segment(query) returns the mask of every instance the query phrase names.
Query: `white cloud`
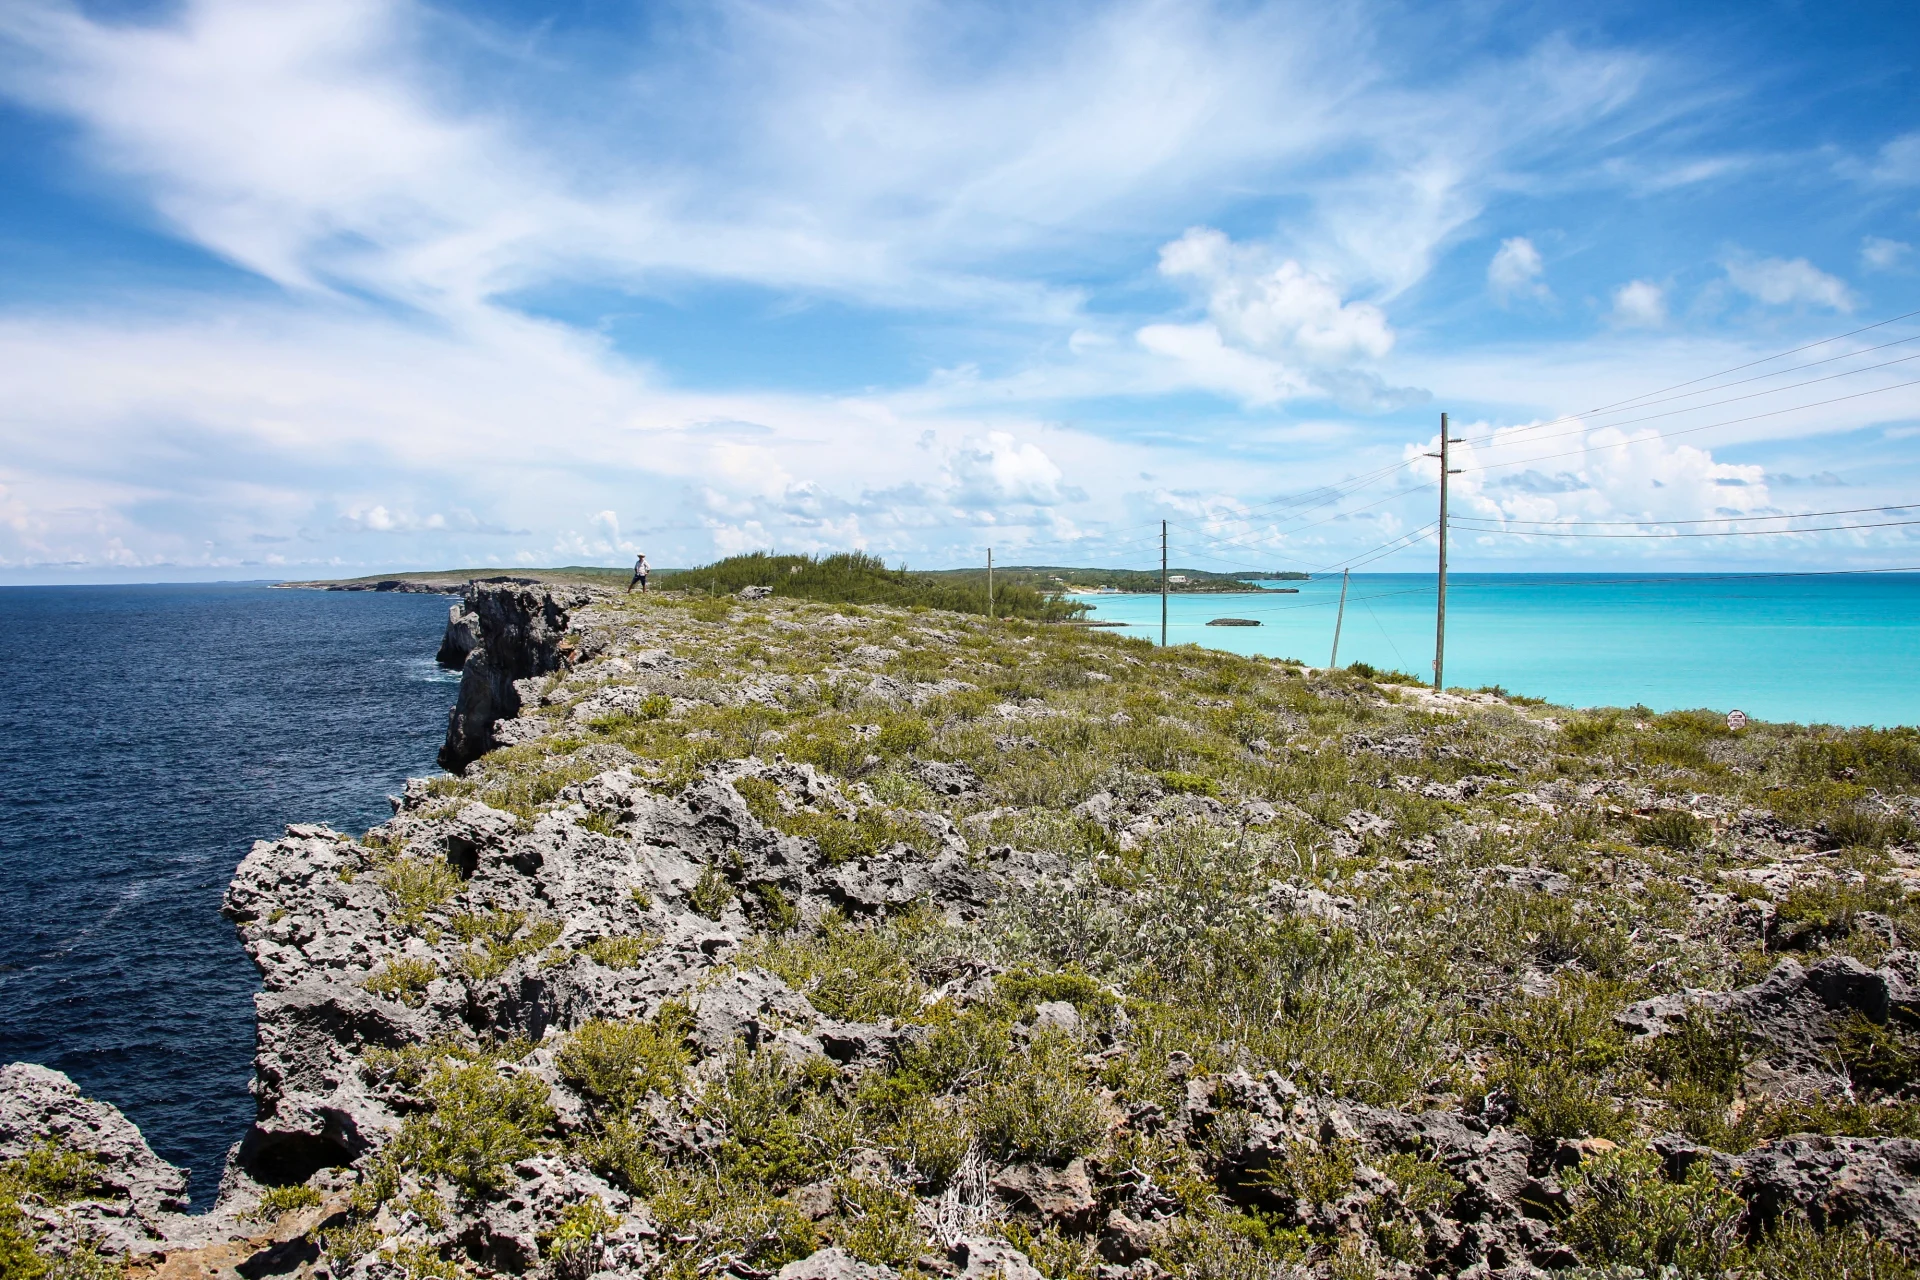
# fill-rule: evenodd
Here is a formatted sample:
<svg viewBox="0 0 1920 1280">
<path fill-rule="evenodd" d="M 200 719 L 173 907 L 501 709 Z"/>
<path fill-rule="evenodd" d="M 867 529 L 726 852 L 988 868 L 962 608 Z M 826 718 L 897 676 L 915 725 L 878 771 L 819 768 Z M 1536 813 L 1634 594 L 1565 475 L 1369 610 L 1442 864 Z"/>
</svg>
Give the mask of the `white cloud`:
<svg viewBox="0 0 1920 1280">
<path fill-rule="evenodd" d="M 1544 280 L 1544 261 L 1531 240 L 1525 237 L 1513 237 L 1503 241 L 1489 262 L 1487 273 L 1489 287 L 1496 301 L 1506 305 L 1517 299 L 1546 300 L 1552 295 Z"/>
<path fill-rule="evenodd" d="M 1667 321 L 1667 306 L 1665 290 L 1659 285 L 1648 280 L 1635 280 L 1619 287 L 1614 293 L 1611 318 L 1616 326 L 1623 328 L 1660 328 Z"/>
<path fill-rule="evenodd" d="M 1592 426 L 1577 420 L 1540 429 L 1537 423 L 1488 431 L 1485 425 L 1454 425 L 1470 443 L 1454 447 L 1452 462 L 1462 470 L 1454 483 L 1460 513 L 1478 520 L 1529 522 L 1512 526 L 1519 533 L 1534 524 L 1567 525 L 1588 521 L 1692 521 L 1772 510 L 1764 466 L 1718 462 L 1706 448 L 1662 438 L 1656 430 Z M 1405 454 L 1426 480 L 1437 477 L 1437 464 L 1423 455 L 1437 448 L 1437 437 L 1421 445 L 1409 445 Z M 1511 459 L 1555 455 L 1543 466 L 1501 466 Z"/>
<path fill-rule="evenodd" d="M 1383 310 L 1367 302 L 1345 300 L 1334 283 L 1290 258 L 1279 258 L 1266 246 L 1235 243 L 1218 230 L 1196 227 L 1160 249 L 1160 273 L 1193 289 L 1203 302 L 1208 318 L 1200 323 L 1143 325 L 1134 336 L 1141 347 L 1175 365 L 1191 385 L 1224 394 L 1256 407 L 1310 394 L 1329 396 L 1360 408 L 1378 401 L 1398 403 L 1399 395 L 1359 366 L 1383 358 L 1393 349 L 1394 335 Z"/>
<path fill-rule="evenodd" d="M 295 562 L 530 562 L 555 554 L 703 557 L 718 549 L 868 545 L 935 557 L 964 551 L 978 531 L 1083 541 L 1132 509 L 1142 471 L 1172 476 L 1209 511 L 1397 447 L 1397 429 L 1342 424 L 1310 439 L 1232 414 L 1178 429 L 1132 404 L 1105 422 L 1080 412 L 1087 402 L 1208 390 L 1258 408 L 1312 395 L 1375 411 L 1410 399 L 1383 380 L 1408 360 L 1386 315 L 1496 196 L 1569 178 L 1560 159 L 1675 112 L 1676 63 L 1553 37 L 1518 53 L 1482 51 L 1455 76 L 1409 81 L 1381 36 L 1394 16 L 1359 7 L 1139 1 L 1010 12 L 989 37 L 965 6 L 826 3 L 721 5 L 687 14 L 687 37 L 621 51 L 596 71 L 547 43 L 414 0 L 183 0 L 132 22 L 65 0 L 0 4 L 0 95 L 52 116 L 109 185 L 181 237 L 284 287 L 285 293 L 119 300 L 117 312 L 12 308 L 0 322 L 0 563 L 236 563 L 264 546 Z M 853 395 L 683 390 L 588 327 L 515 312 L 511 298 L 576 285 L 643 291 L 737 280 L 809 301 L 823 295 L 955 321 L 994 353 L 941 354 L 955 372 Z M 1162 265 L 1195 292 L 1195 306 L 1172 316 L 1087 307 L 1072 281 L 1139 270 L 1141 249 L 1199 221 L 1244 226 L 1278 211 L 1240 242 L 1200 229 L 1167 245 Z M 1664 320 L 1660 288 L 1637 281 L 1653 301 L 1627 323 Z M 1503 356 L 1516 381 L 1549 361 L 1524 353 Z M 1546 287 L 1535 253 L 1512 287 Z"/>
<path fill-rule="evenodd" d="M 1734 286 L 1763 304 L 1777 306 L 1803 305 L 1850 313 L 1857 303 L 1845 283 L 1821 271 L 1803 258 L 1788 260 L 1771 258 L 1759 260 L 1735 260 L 1726 265 L 1727 276 Z"/>
<path fill-rule="evenodd" d="M 1009 432 L 991 431 L 980 437 L 966 437 L 950 456 L 947 464 L 956 488 L 954 500 L 963 505 L 994 506 L 1004 504 L 1052 505 L 1063 500 L 1062 471 L 1036 444 L 1018 442 Z"/>
<path fill-rule="evenodd" d="M 1920 184 L 1920 130 L 1903 134 L 1884 144 L 1876 161 L 1869 170 L 1871 178 L 1878 182 L 1895 185 Z"/>
<path fill-rule="evenodd" d="M 1315 366 L 1336 366 L 1356 359 L 1384 357 L 1392 348 L 1394 338 L 1382 310 L 1366 303 L 1344 301 L 1332 283 L 1290 259 L 1274 262 L 1269 251 L 1256 246 L 1236 245 L 1218 230 L 1198 226 L 1161 248 L 1159 266 L 1162 275 L 1196 285 L 1205 295 L 1209 317 L 1228 341 L 1247 349 L 1277 358 L 1299 360 Z"/>
<path fill-rule="evenodd" d="M 1907 243 L 1883 237 L 1869 235 L 1862 241 L 1861 254 L 1862 264 L 1867 269 L 1877 271 L 1890 271 L 1900 266 L 1912 252 L 1912 246 Z"/>
<path fill-rule="evenodd" d="M 1267 406 L 1308 392 L 1310 385 L 1303 375 L 1274 360 L 1228 346 L 1217 327 L 1209 322 L 1188 325 L 1160 324 L 1141 327 L 1136 336 L 1142 348 L 1177 365 L 1183 378 L 1194 386 L 1228 396 L 1252 406 Z"/>
</svg>

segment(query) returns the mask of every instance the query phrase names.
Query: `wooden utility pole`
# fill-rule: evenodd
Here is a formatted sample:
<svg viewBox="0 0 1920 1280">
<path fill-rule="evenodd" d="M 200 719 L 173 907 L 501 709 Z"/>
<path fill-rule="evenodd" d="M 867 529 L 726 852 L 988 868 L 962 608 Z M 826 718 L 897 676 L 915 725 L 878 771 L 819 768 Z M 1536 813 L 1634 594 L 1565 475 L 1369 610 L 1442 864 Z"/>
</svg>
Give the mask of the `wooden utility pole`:
<svg viewBox="0 0 1920 1280">
<path fill-rule="evenodd" d="M 1161 574 L 1162 618 L 1161 647 L 1167 647 L 1168 585 L 1167 522 L 1162 520 L 1162 559 Z"/>
<path fill-rule="evenodd" d="M 988 616 L 991 621 L 994 617 L 994 594 L 992 548 L 990 546 L 987 550 L 987 570 Z"/>
<path fill-rule="evenodd" d="M 1449 437 L 1449 415 L 1441 413 L 1440 452 L 1426 456 L 1438 458 L 1440 463 L 1438 538 L 1438 566 L 1437 573 L 1438 599 L 1436 621 L 1436 647 L 1433 668 L 1433 689 L 1438 692 L 1443 688 L 1444 654 L 1447 583 L 1447 535 L 1449 476 L 1459 472 L 1449 467 L 1449 444 L 1463 442 Z"/>
<path fill-rule="evenodd" d="M 1350 569 L 1343 569 L 1343 577 L 1329 666 L 1329 670 L 1337 668 L 1337 657 L 1344 616 L 1344 607 L 1347 594 Z"/>
</svg>

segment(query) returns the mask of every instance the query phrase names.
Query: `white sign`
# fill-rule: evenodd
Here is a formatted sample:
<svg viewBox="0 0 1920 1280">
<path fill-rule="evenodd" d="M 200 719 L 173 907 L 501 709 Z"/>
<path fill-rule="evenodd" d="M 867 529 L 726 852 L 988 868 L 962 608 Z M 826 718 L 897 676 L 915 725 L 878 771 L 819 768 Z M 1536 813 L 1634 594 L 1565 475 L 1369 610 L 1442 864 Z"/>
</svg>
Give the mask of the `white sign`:
<svg viewBox="0 0 1920 1280">
<path fill-rule="evenodd" d="M 1729 729 L 1736 732 L 1743 729 L 1748 724 L 1748 717 L 1743 711 L 1736 709 L 1729 712 L 1727 719 L 1727 724 Z"/>
</svg>

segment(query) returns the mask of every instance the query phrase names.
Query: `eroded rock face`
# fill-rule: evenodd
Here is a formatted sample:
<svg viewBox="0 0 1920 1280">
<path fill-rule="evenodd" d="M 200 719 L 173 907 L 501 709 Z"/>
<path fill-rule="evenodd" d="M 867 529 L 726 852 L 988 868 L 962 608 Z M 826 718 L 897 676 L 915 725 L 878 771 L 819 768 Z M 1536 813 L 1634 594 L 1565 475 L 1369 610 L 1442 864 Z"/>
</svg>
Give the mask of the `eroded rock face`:
<svg viewBox="0 0 1920 1280">
<path fill-rule="evenodd" d="M 436 658 L 437 664 L 452 670 L 461 670 L 472 651 L 481 644 L 479 619 L 477 614 L 469 611 L 464 602 L 450 607 L 448 623 Z"/>
<path fill-rule="evenodd" d="M 512 583 L 473 583 L 465 594 L 463 610 L 451 620 L 441 650 L 443 662 L 459 652 L 463 677 L 438 762 L 456 774 L 492 746 L 494 722 L 516 716 L 523 704 L 515 682 L 555 672 L 563 665 L 562 643 L 569 630 L 570 611 L 595 598 L 589 591 L 530 587 Z"/>
<path fill-rule="evenodd" d="M 1853 1013 L 1881 1026 L 1897 1013 L 1904 1018 L 1920 1017 L 1920 992 L 1891 964 L 1876 971 L 1847 956 L 1831 956 L 1806 969 L 1792 959 L 1782 961 L 1760 983 L 1728 992 L 1683 992 L 1658 997 L 1629 1006 L 1617 1019 L 1626 1030 L 1643 1039 L 1665 1034 L 1680 1020 L 1701 1014 L 1738 1017 L 1762 1051 L 1747 1068 L 1747 1086 L 1756 1093 L 1792 1098 L 1843 1092 L 1851 1086 L 1839 1070 L 1838 1028 Z"/>
<path fill-rule="evenodd" d="M 441 661 L 465 668 L 445 758 L 470 772 L 460 787 L 410 782 L 390 821 L 363 839 L 308 825 L 253 846 L 223 904 L 260 971 L 255 1122 L 231 1158 L 214 1215 L 179 1218 L 185 1175 L 156 1160 L 117 1111 L 86 1101 L 58 1074 L 17 1066 L 0 1073 L 0 1158 L 43 1131 L 104 1155 L 116 1177 L 66 1225 L 129 1257 L 171 1254 L 164 1276 L 392 1280 L 405 1267 L 373 1253 L 351 1262 L 326 1261 L 312 1233 L 348 1224 L 487 1273 L 572 1279 L 658 1274 L 676 1233 L 622 1174 L 581 1155 L 604 1119 L 561 1053 L 587 1022 L 654 1018 L 671 1005 L 694 1091 L 729 1080 L 737 1049 L 774 1049 L 808 1078 L 845 1089 L 899 1064 L 934 1032 L 923 1019 L 833 1017 L 836 973 L 785 981 L 777 950 L 744 951 L 760 934 L 825 918 L 853 931 L 911 908 L 988 936 L 1011 893 L 1071 886 L 1088 871 L 1065 854 L 1011 846 L 990 763 L 914 760 L 833 775 L 783 758 L 779 728 L 689 775 L 637 757 L 594 724 L 609 715 L 649 722 L 831 698 L 857 744 L 879 735 L 884 714 L 974 686 L 881 671 L 911 639 L 840 645 L 834 662 L 805 671 L 749 671 L 729 680 L 667 646 L 672 635 L 583 607 L 587 597 L 501 582 L 474 584 L 450 619 Z M 1311 1229 L 1317 1240 L 1362 1239 L 1390 1220 L 1422 1261 L 1392 1275 L 1538 1276 L 1578 1261 L 1554 1233 L 1571 1205 L 1569 1169 L 1608 1143 L 1532 1141 L 1496 1106 L 1401 1112 L 1328 1096 L 1278 1073 L 1195 1074 L 1193 1058 L 1175 1050 L 1153 1102 L 1099 1093 L 1104 1132 L 1170 1141 L 1236 1207 Z M 1111 1157 L 1125 1145 L 1106 1141 L 1090 1157 L 1002 1164 L 977 1145 L 937 1197 L 871 1149 L 803 1174 L 790 1196 L 802 1221 L 844 1241 L 844 1175 L 907 1187 L 934 1249 L 920 1269 L 953 1278 L 1033 1280 L 1042 1273 L 994 1225 L 1062 1233 L 1101 1257 L 1100 1280 L 1153 1280 L 1187 1208 L 1169 1187 Z M 451 1206 L 437 1226 L 398 1192 L 350 1213 L 350 1197 L 427 1101 L 391 1064 L 405 1051 L 468 1052 L 521 1041 L 485 1069 L 539 1085 L 553 1113 L 539 1145 L 504 1164 L 492 1189 Z M 1621 1015 L 1633 1035 L 1660 1036 L 1697 1011 L 1741 1016 L 1766 1048 L 1747 1083 L 1751 1090 L 1834 1096 L 1837 1029 L 1855 1014 L 1879 1025 L 1920 1013 L 1910 952 L 1876 970 L 1849 960 L 1781 964 L 1764 982 L 1733 992 L 1664 995 Z M 1735 1157 L 1661 1139 L 1671 1172 L 1704 1158 L 1749 1204 L 1754 1225 L 1799 1212 L 1821 1225 L 1860 1222 L 1899 1247 L 1920 1251 L 1920 1143 L 1797 1135 Z M 1247 833 L 1300 814 L 1286 798 L 1219 800 L 1141 773 L 1106 781 L 1071 814 L 1133 850 L 1187 823 Z M 1127 1048 L 1129 1022 L 1067 999 L 1038 999 L 1018 1018 L 1015 1042 L 1072 1041 L 1088 1077 Z M 661 1160 L 709 1168 L 724 1157 L 725 1126 L 686 1095 L 651 1094 L 638 1111 Z M 988 1003 L 1021 959 L 982 947 L 915 970 L 924 1009 Z M 1260 887 L 1252 909 L 1319 928 L 1363 926 L 1370 905 L 1356 875 L 1352 897 L 1278 878 Z M 546 745 L 570 782 L 530 804 L 494 783 L 482 753 L 518 742 Z M 863 816 L 884 807 L 890 845 L 833 863 L 791 820 Z M 1357 809 L 1325 825 L 1335 850 L 1428 856 L 1383 814 Z M 1582 890 L 1566 873 L 1502 862 L 1471 872 L 1488 890 L 1566 900 Z M 790 1280 L 882 1280 L 896 1271 L 827 1247 L 775 1273 Z M 992 709 L 993 743 L 1006 753 L 1036 751 L 1045 702 L 1023 698 Z M 268 1186 L 304 1182 L 324 1199 L 266 1232 L 240 1218 Z M 1773 928 L 1760 905 L 1700 891 L 1717 927 L 1764 944 Z M 620 1221 L 563 1254 L 552 1242 L 567 1214 L 593 1201 Z M 1395 787 L 1459 804 L 1500 781 L 1478 776 Z M 1433 755 L 1422 739 L 1389 737 L 1359 745 L 1389 759 Z M 1346 1171 L 1320 1191 L 1300 1170 L 1316 1163 Z M 1545 786 L 1515 805 L 1568 802 Z M 766 1273 L 710 1258 L 713 1274 Z M 801 625 L 770 613 L 768 632 Z"/>
<path fill-rule="evenodd" d="M 136 1212 L 149 1215 L 186 1209 L 187 1173 L 156 1157 L 138 1130 L 115 1106 L 86 1098 L 65 1074 L 33 1064 L 13 1063 L 0 1068 L 0 1160 L 18 1157 L 41 1140 L 52 1139 L 72 1148 L 97 1154 L 103 1160 L 103 1177 L 116 1197 L 126 1200 Z"/>
</svg>

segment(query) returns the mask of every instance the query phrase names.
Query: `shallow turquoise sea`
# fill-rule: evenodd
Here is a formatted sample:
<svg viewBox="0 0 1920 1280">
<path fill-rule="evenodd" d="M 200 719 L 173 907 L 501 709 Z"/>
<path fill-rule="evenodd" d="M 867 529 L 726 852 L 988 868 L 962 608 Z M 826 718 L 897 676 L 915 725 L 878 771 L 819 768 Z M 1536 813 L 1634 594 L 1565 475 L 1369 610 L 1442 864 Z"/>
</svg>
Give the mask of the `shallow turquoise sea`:
<svg viewBox="0 0 1920 1280">
<path fill-rule="evenodd" d="M 1756 719 L 1880 726 L 1920 724 L 1920 573 L 1813 576 L 1460 574 L 1449 577 L 1446 683 L 1471 688 L 1494 685 L 1564 705 L 1740 709 Z M 1299 587 L 1298 592 L 1170 597 L 1168 643 L 1193 643 L 1238 653 L 1297 658 L 1319 667 L 1329 661 L 1341 580 L 1266 584 Z M 1432 575 L 1369 574 L 1352 577 L 1339 653 L 1341 665 L 1358 660 L 1431 678 L 1435 597 Z M 1159 596 L 1091 596 L 1095 619 L 1130 623 L 1120 634 L 1159 639 Z M 1208 627 L 1210 618 L 1257 618 L 1260 627 Z"/>
</svg>

